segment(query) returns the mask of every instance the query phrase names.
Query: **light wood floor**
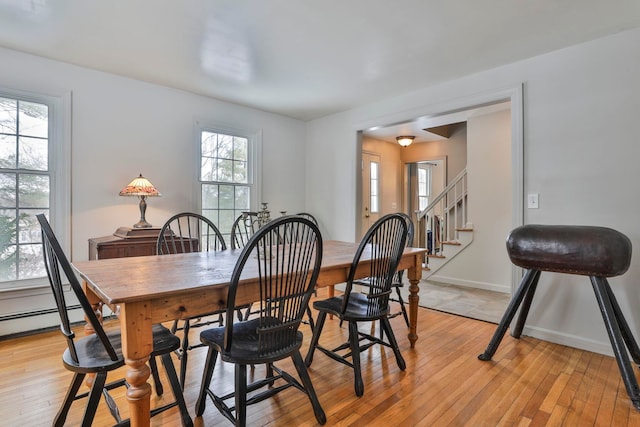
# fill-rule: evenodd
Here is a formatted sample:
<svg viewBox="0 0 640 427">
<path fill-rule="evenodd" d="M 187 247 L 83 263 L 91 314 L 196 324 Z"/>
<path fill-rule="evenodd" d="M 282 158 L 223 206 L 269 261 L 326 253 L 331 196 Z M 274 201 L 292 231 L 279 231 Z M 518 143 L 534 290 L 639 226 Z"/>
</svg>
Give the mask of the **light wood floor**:
<svg viewBox="0 0 640 427">
<path fill-rule="evenodd" d="M 352 372 L 346 367 L 317 352 L 310 373 L 330 426 L 542 426 L 640 426 L 640 414 L 630 403 L 614 359 L 526 337 L 516 340 L 507 335 L 492 362 L 480 362 L 476 356 L 484 350 L 496 326 L 492 324 L 420 308 L 417 348 L 410 349 L 403 320 L 399 317 L 392 320 L 407 367 L 405 372 L 399 370 L 390 349 L 372 348 L 362 355 L 365 395 L 359 399 L 353 392 Z M 72 375 L 63 368 L 60 357 L 65 345 L 58 331 L 0 342 L 0 426 L 49 426 L 59 407 Z M 249 426 L 308 426 L 317 425 L 310 405 L 303 394 L 293 388 L 248 408 Z M 196 349 L 190 353 L 185 397 L 192 416 L 206 349 Z M 232 425 L 208 402 L 204 417 L 193 419 L 196 426 Z M 219 362 L 213 382 L 230 391 L 233 384 L 233 368 Z M 346 336 L 346 328 L 339 329 L 337 319 L 327 321 L 321 342 L 337 342 Z M 176 409 L 152 419 L 153 426 L 180 426 Z M 85 402 L 74 403 L 67 425 L 78 425 Z M 108 425 L 113 423 L 102 401 L 95 425 Z M 114 393 L 125 416 L 127 411 L 124 395 L 122 391 Z M 302 326 L 306 341 L 310 336 L 308 326 Z M 258 377 L 265 372 L 257 366 L 254 375 Z M 280 365 L 295 372 L 289 362 Z M 152 405 L 163 401 L 153 395 Z"/>
</svg>

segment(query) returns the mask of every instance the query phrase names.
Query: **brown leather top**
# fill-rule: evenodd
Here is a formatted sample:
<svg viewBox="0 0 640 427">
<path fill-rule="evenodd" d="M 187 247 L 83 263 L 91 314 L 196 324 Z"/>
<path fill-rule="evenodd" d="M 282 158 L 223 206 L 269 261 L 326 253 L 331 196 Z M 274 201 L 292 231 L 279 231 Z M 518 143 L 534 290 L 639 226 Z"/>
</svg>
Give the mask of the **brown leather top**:
<svg viewBox="0 0 640 427">
<path fill-rule="evenodd" d="M 591 276 L 610 277 L 620 275 L 626 272 L 630 264 L 632 249 L 631 242 L 627 236 L 615 230 L 603 227 L 587 226 L 552 225 L 525 225 L 512 230 L 506 241 L 507 251 L 512 262 L 521 268 Z"/>
</svg>

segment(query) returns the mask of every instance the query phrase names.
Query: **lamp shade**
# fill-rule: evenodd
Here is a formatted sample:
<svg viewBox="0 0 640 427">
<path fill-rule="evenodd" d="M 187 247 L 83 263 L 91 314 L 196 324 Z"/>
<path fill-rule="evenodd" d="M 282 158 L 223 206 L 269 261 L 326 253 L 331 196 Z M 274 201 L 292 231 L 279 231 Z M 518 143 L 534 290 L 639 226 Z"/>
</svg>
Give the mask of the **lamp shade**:
<svg viewBox="0 0 640 427">
<path fill-rule="evenodd" d="M 409 146 L 413 141 L 415 138 L 415 136 L 399 136 L 397 137 L 396 138 L 397 141 L 401 146 L 405 147 Z"/>
<path fill-rule="evenodd" d="M 151 182 L 141 174 L 137 178 L 133 179 L 129 184 L 120 191 L 119 196 L 145 196 L 150 197 L 157 196 L 161 196 L 161 195 Z"/>
<path fill-rule="evenodd" d="M 149 180 L 141 175 L 133 180 L 125 187 L 119 193 L 120 196 L 138 196 L 140 200 L 139 206 L 140 212 L 140 218 L 139 222 L 133 225 L 133 228 L 138 229 L 151 228 L 152 226 L 145 220 L 146 204 L 146 197 L 162 196 L 161 195 Z"/>
</svg>

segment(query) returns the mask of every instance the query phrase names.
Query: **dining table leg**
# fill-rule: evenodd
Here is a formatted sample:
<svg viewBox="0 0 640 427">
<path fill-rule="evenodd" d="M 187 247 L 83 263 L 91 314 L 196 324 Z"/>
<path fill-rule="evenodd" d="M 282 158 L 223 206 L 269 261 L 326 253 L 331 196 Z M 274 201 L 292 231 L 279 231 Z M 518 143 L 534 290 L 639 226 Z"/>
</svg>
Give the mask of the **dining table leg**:
<svg viewBox="0 0 640 427">
<path fill-rule="evenodd" d="M 418 338 L 417 331 L 418 304 L 419 300 L 419 287 L 418 285 L 422 276 L 422 255 L 416 255 L 413 264 L 408 270 L 408 278 L 410 283 L 409 290 L 409 324 L 410 322 L 408 337 L 411 348 L 415 348 L 415 344 Z"/>
<path fill-rule="evenodd" d="M 148 427 L 150 423 L 150 406 L 151 386 L 147 381 L 150 375 L 150 369 L 147 364 L 153 347 L 152 325 L 151 318 L 151 304 L 145 301 L 121 304 L 120 311 L 120 316 L 122 335 L 122 350 L 128 370 L 126 374 L 126 379 L 130 386 L 127 390 L 126 396 L 129 403 L 131 427 Z"/>
</svg>

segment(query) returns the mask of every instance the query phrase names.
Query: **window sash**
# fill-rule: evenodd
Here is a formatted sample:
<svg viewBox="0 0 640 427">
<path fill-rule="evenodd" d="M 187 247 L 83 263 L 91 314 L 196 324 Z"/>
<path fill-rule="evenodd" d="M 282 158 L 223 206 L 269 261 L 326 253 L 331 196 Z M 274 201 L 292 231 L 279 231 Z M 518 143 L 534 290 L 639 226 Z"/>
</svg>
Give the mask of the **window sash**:
<svg viewBox="0 0 640 427">
<path fill-rule="evenodd" d="M 17 149 L 23 148 L 36 151 L 42 148 L 41 144 L 46 140 L 48 146 L 46 155 L 47 167 L 31 161 L 21 163 L 19 156 L 14 165 L 4 164 L 0 166 L 0 174 L 13 175 L 19 180 L 18 185 L 26 178 L 48 182 L 49 193 L 46 201 L 41 198 L 23 199 L 29 195 L 29 191 L 17 194 L 13 206 L 3 203 L 0 210 L 15 211 L 15 218 L 21 218 L 21 228 L 11 249 L 22 253 L 22 257 L 18 256 L 18 262 L 31 262 L 37 269 L 37 263 L 43 267 L 36 276 L 15 277 L 0 281 L 0 291 L 13 290 L 18 291 L 48 286 L 46 275 L 42 261 L 39 227 L 34 216 L 39 213 L 46 213 L 62 246 L 66 251 L 70 246 L 70 190 L 70 118 L 71 94 L 67 93 L 60 96 L 47 96 L 0 88 L 0 97 L 17 100 L 32 108 L 37 108 L 37 104 L 45 105 L 48 110 L 48 116 L 46 130 L 41 126 L 36 126 L 25 132 L 21 132 L 19 127 L 14 134 L 5 128 L 0 130 L 0 134 L 7 139 L 16 138 Z M 33 120 L 29 117 L 22 116 L 22 120 Z M 10 247 L 3 245 L 3 249 Z"/>
<path fill-rule="evenodd" d="M 261 188 L 256 179 L 259 174 L 261 133 L 244 130 L 232 130 L 215 126 L 204 126 L 198 125 L 198 188 L 199 209 L 202 215 L 210 219 L 219 229 L 222 235 L 228 241 L 233 222 L 243 211 L 256 210 L 260 199 Z M 224 140 L 223 147 L 217 147 L 210 141 L 204 142 L 202 137 L 205 133 L 223 135 L 219 140 Z M 216 173 L 215 168 L 219 165 L 225 167 L 229 173 L 223 174 Z M 209 168 L 204 174 L 203 167 Z"/>
</svg>

